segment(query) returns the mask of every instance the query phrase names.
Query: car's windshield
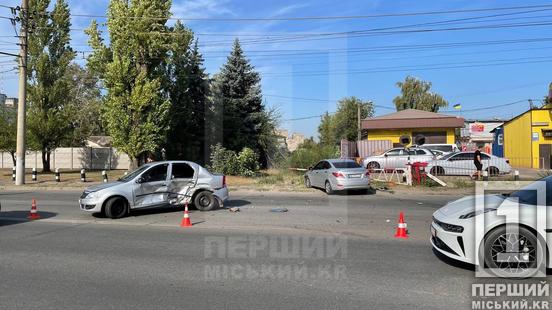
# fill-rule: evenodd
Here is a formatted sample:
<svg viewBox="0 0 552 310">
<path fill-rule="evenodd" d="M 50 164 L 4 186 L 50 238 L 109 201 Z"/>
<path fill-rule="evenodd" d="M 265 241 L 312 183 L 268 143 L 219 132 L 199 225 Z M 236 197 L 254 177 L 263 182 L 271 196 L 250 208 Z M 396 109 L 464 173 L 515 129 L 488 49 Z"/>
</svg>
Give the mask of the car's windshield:
<svg viewBox="0 0 552 310">
<path fill-rule="evenodd" d="M 451 153 L 447 154 L 442 157 L 441 156 L 441 160 L 446 160 L 457 154 L 456 151 L 455 153 Z"/>
<path fill-rule="evenodd" d="M 508 197 L 517 198 L 519 201 L 519 203 L 531 205 L 537 205 L 537 191 L 538 187 L 536 183 L 532 183 L 514 192 Z M 546 204 L 549 205 L 551 201 L 550 197 L 552 193 L 548 192 L 552 192 L 552 176 L 548 176 L 537 181 L 546 181 L 546 189 L 545 193 L 546 195 L 545 200 L 546 198 Z"/>
<path fill-rule="evenodd" d="M 361 168 L 361 166 L 355 162 L 353 161 L 340 161 L 338 162 L 333 162 L 334 167 L 339 169 L 356 168 Z"/>
<path fill-rule="evenodd" d="M 149 165 L 145 165 L 140 167 L 126 175 L 118 179 L 118 181 L 125 182 L 127 182 L 135 178 L 135 177 L 143 172 L 151 166 Z"/>
</svg>

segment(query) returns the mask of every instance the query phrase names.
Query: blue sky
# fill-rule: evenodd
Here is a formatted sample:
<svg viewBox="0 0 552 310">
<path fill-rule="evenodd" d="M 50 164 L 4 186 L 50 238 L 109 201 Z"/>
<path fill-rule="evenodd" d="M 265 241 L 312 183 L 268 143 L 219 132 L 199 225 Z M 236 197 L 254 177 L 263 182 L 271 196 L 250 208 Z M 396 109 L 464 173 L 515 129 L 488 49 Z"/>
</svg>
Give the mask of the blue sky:
<svg viewBox="0 0 552 310">
<path fill-rule="evenodd" d="M 494 107 L 526 99 L 542 99 L 552 79 L 550 72 L 552 37 L 549 33 L 552 28 L 552 7 L 545 9 L 527 9 L 434 15 L 385 17 L 356 19 L 274 21 L 183 21 L 197 33 L 206 61 L 207 71 L 212 74 L 217 72 L 224 61 L 234 37 L 240 38 L 251 61 L 262 74 L 262 87 L 267 105 L 278 108 L 282 116 L 281 127 L 315 137 L 319 118 L 294 121 L 289 120 L 335 111 L 337 99 L 347 96 L 356 96 L 365 100 L 371 100 L 377 105 L 376 116 L 395 111 L 391 100 L 400 93 L 395 83 L 410 75 L 432 82 L 434 91 L 444 96 L 452 104 L 461 103 L 463 110 L 450 112 L 472 119 L 493 118 L 509 118 L 529 109 L 528 101 L 502 107 Z M 498 0 L 472 1 L 450 0 L 446 1 L 366 0 L 251 1 L 209 0 L 187 1 L 173 0 L 173 17 L 202 18 L 277 18 L 284 17 L 372 15 L 394 13 L 460 10 L 550 4 L 544 1 L 522 1 Z M 386 28 L 423 23 L 440 22 L 475 17 L 483 18 L 442 25 L 428 25 L 407 29 L 452 28 L 492 25 L 517 24 L 513 27 L 493 29 L 474 29 L 451 31 L 392 33 L 372 35 L 346 35 L 312 37 L 317 34 Z M 0 91 L 12 96 L 17 96 L 17 72 L 3 72 L 13 67 L 6 57 L 0 57 Z M 84 1 L 68 0 L 73 14 L 105 15 L 108 0 Z M 72 43 L 75 50 L 87 52 L 86 37 L 81 30 L 89 25 L 91 19 L 86 17 L 72 17 Z M 14 32 L 8 20 L 2 19 L 0 23 L 0 51 L 14 52 Z M 18 6 L 19 1 L 7 0 L 2 4 Z M 10 16 L 9 10 L 0 8 L 0 16 Z M 430 48 L 407 48 L 429 44 Z M 538 23 L 542 25 L 527 27 L 526 23 Z M 85 64 L 80 53 L 77 62 Z M 486 110 L 469 111 L 485 107 L 491 108 Z M 536 40 L 519 42 L 519 38 Z M 509 39 L 516 43 L 503 43 Z M 451 47 L 450 43 L 463 43 Z M 507 13 L 515 14 L 489 17 Z M 445 47 L 435 45 L 449 44 Z"/>
</svg>

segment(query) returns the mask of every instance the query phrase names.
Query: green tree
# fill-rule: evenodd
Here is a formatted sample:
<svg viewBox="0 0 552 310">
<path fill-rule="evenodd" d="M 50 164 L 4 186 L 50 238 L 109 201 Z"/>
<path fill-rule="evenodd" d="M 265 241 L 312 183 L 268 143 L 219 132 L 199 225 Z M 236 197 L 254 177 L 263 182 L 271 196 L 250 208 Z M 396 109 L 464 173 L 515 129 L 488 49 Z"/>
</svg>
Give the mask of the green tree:
<svg viewBox="0 0 552 310">
<path fill-rule="evenodd" d="M 31 0 L 29 4 L 32 11 L 37 13 L 33 17 L 34 22 L 37 27 L 30 33 L 28 43 L 28 99 L 29 105 L 28 116 L 28 124 L 30 145 L 36 145 L 42 152 L 43 171 L 50 171 L 50 157 L 51 151 L 66 141 L 74 128 L 70 120 L 71 114 L 66 94 L 70 92 L 70 85 L 65 77 L 70 64 L 76 55 L 69 46 L 70 40 L 70 15 L 69 8 L 65 0 L 57 0 L 51 13 L 47 11 L 50 4 L 50 0 Z"/>
<path fill-rule="evenodd" d="M 16 149 L 16 139 L 17 109 L 3 105 L 0 105 L 0 151 L 7 152 L 11 155 L 14 167 L 16 164 L 16 159 L 15 155 Z"/>
<path fill-rule="evenodd" d="M 236 39 L 231 53 L 228 57 L 226 63 L 222 66 L 221 71 L 216 80 L 217 85 L 213 89 L 218 92 L 214 95 L 215 105 L 222 109 L 223 126 L 223 146 L 238 153 L 243 147 L 249 147 L 259 154 L 262 166 L 266 167 L 268 163 L 268 155 L 269 150 L 261 144 L 260 137 L 263 134 L 261 130 L 271 127 L 265 121 L 271 117 L 271 113 L 267 113 L 263 103 L 260 84 L 261 80 L 260 76 L 246 58 L 238 40 Z M 275 135 L 275 132 L 265 134 Z"/>
<path fill-rule="evenodd" d="M 168 126 L 168 114 L 170 107 L 170 100 L 163 86 L 167 84 L 166 67 L 169 52 L 172 46 L 171 41 L 184 34 L 167 35 L 170 29 L 165 25 L 170 15 L 171 1 L 160 0 L 142 1 L 111 0 L 109 4 L 107 24 L 109 33 L 110 45 L 106 45 L 94 20 L 86 32 L 89 36 L 89 43 L 94 52 L 88 59 L 89 65 L 102 79 L 107 90 L 102 115 L 106 125 L 107 133 L 111 136 L 114 147 L 128 155 L 131 160 L 130 168 L 136 167 L 147 153 L 156 151 L 165 139 Z M 153 16 L 157 18 L 138 18 Z"/>
<path fill-rule="evenodd" d="M 67 146 L 78 146 L 83 145 L 85 140 L 89 137 L 95 135 L 100 135 L 104 134 L 104 126 L 101 119 L 101 110 L 102 104 L 98 78 L 87 69 L 80 66 L 78 64 L 72 63 L 68 68 L 65 79 L 66 78 L 70 87 L 67 95 L 67 99 L 69 103 L 68 108 L 71 112 L 71 116 L 70 120 L 74 129 L 69 139 L 65 144 Z"/>
<path fill-rule="evenodd" d="M 404 82 L 397 82 L 397 87 L 401 88 L 401 95 L 394 98 L 393 101 L 398 111 L 408 109 L 415 109 L 433 112 L 438 112 L 440 108 L 448 106 L 448 102 L 441 96 L 430 91 L 432 84 L 429 82 L 418 79 L 414 77 L 407 76 Z"/>
<path fill-rule="evenodd" d="M 326 113 L 323 117 L 318 129 L 320 143 L 324 145 L 338 145 L 342 139 L 352 141 L 357 140 L 358 134 L 358 108 L 360 105 L 360 113 L 361 119 L 374 116 L 374 108 L 372 102 L 365 102 L 358 98 L 354 97 L 342 98 L 338 103 L 336 112 L 332 115 Z"/>
<path fill-rule="evenodd" d="M 171 106 L 170 119 L 171 126 L 168 136 L 166 148 L 169 158 L 193 160 L 201 163 L 205 162 L 204 155 L 205 151 L 205 117 L 207 101 L 209 94 L 209 81 L 203 65 L 204 59 L 199 51 L 197 39 L 193 44 L 191 33 L 178 21 L 173 31 L 181 34 L 172 54 L 168 70 L 172 83 L 169 87 L 170 91 Z"/>
</svg>

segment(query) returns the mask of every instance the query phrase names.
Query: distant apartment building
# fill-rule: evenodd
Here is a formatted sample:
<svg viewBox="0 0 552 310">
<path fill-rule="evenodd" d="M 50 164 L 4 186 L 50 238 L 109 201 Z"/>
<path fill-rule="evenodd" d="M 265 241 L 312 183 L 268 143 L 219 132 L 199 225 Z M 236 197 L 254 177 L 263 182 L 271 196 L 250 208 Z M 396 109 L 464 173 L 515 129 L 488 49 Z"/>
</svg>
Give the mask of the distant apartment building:
<svg viewBox="0 0 552 310">
<path fill-rule="evenodd" d="M 286 148 L 287 150 L 291 152 L 297 149 L 305 140 L 306 139 L 304 135 L 299 133 L 295 133 L 289 134 L 288 130 L 282 129 L 278 129 L 277 133 L 280 139 L 280 144 Z"/>
<path fill-rule="evenodd" d="M 5 94 L 1 94 L 0 92 L 0 105 L 8 107 L 13 107 L 13 108 L 17 107 L 18 101 L 18 99 L 16 98 L 9 97 Z"/>
</svg>

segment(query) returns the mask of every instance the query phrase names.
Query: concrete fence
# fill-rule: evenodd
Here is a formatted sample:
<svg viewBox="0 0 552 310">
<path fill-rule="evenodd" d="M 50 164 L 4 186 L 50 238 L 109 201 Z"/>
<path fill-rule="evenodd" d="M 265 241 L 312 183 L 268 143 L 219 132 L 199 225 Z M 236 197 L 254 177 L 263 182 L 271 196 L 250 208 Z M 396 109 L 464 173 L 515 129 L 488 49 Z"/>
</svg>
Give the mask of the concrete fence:
<svg viewBox="0 0 552 310">
<path fill-rule="evenodd" d="M 90 170 L 128 169 L 130 161 L 127 155 L 116 151 L 115 149 L 107 147 L 101 148 L 79 147 L 81 148 L 59 148 L 51 152 L 50 164 L 52 171 L 56 168 L 65 169 L 79 169 L 84 168 Z M 40 151 L 28 151 L 25 158 L 26 164 L 26 168 L 33 168 L 42 169 L 42 155 Z M 11 155 L 7 152 L 0 152 L 0 168 L 13 168 L 13 163 Z"/>
</svg>

